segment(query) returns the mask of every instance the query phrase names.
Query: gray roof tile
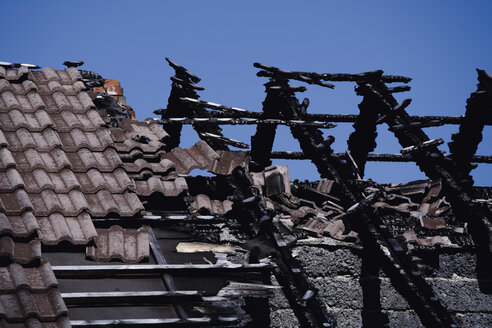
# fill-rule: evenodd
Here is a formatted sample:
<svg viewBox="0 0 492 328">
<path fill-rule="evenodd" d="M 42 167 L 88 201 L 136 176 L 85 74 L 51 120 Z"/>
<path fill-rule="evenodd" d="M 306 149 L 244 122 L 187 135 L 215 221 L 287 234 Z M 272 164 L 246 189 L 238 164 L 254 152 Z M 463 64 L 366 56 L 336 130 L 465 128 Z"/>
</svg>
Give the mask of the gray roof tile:
<svg viewBox="0 0 492 328">
<path fill-rule="evenodd" d="M 222 215 L 226 213 L 231 210 L 232 210 L 232 206 L 233 202 L 229 200 L 220 201 L 218 200 L 213 200 L 208 196 L 203 194 L 195 195 L 194 201 L 190 204 L 189 209 L 192 214 L 197 212 L 205 214 L 217 214 Z"/>
<path fill-rule="evenodd" d="M 177 178 L 174 180 L 165 181 L 161 180 L 158 176 L 151 176 L 148 180 L 144 181 L 135 181 L 136 189 L 137 194 L 143 196 L 148 196 L 154 193 L 160 193 L 166 196 L 177 196 L 184 191 L 189 189 L 188 188 L 185 178 Z"/>
<path fill-rule="evenodd" d="M 71 325 L 67 315 L 63 315 L 55 320 L 50 322 L 42 321 L 35 317 L 27 318 L 24 322 L 20 323 L 7 322 L 6 320 L 0 318 L 0 327 L 17 328 L 70 328 Z"/>
<path fill-rule="evenodd" d="M 18 70 L 12 69 L 7 69 L 3 67 L 0 67 L 0 78 L 2 78 L 8 80 L 17 80 L 29 73 L 27 67 L 21 66 Z"/>
<path fill-rule="evenodd" d="M 24 264 L 28 264 L 41 258 L 41 243 L 37 240 L 33 240 L 27 243 L 19 242 L 15 242 L 9 237 L 0 237 L 0 258 L 9 262 Z"/>
<path fill-rule="evenodd" d="M 67 217 L 58 213 L 54 213 L 46 217 L 37 217 L 37 223 L 39 227 L 39 232 L 38 230 L 39 237 L 42 243 L 48 245 L 55 245 L 63 241 L 68 241 L 74 244 L 86 244 L 97 236 L 97 233 L 89 214 L 85 213 L 81 213 L 76 217 Z"/>
<path fill-rule="evenodd" d="M 26 268 L 16 262 L 4 267 L 0 267 L 0 292 L 7 293 L 11 293 L 16 291 L 19 289 L 26 289 L 32 291 L 45 291 L 53 287 L 58 286 L 58 283 L 50 265 L 47 260 L 42 259 L 39 267 L 28 267 Z"/>
<path fill-rule="evenodd" d="M 149 257 L 149 234 L 147 228 L 141 228 L 137 230 L 131 229 L 124 229 L 119 226 L 113 226 L 108 229 L 97 229 L 98 236 L 96 237 L 95 242 L 96 246 L 89 246 L 86 250 L 86 256 L 94 260 L 102 262 L 106 262 L 114 259 L 118 259 L 127 263 L 137 263 Z"/>
<path fill-rule="evenodd" d="M 22 237 L 26 237 L 34 233 L 39 227 L 37 223 L 36 218 L 31 211 L 27 211 L 18 216 L 8 216 L 3 213 L 0 213 L 0 235 L 6 235 Z"/>
<path fill-rule="evenodd" d="M 4 294 L 0 294 L 0 318 L 7 318 L 7 321 L 19 322 L 24 321 L 31 317 L 39 319 L 43 321 L 53 321 L 68 313 L 67 309 L 57 288 L 52 288 L 43 293 L 32 293 L 25 289 L 20 289 L 14 293 Z"/>
<path fill-rule="evenodd" d="M 181 174 L 187 174 L 192 170 L 197 168 L 202 169 L 208 169 L 213 161 L 220 156 L 204 141 L 199 141 L 193 146 L 185 149 L 177 147 L 173 149 L 169 152 L 161 156 L 163 159 L 167 159 L 174 163 L 177 172 Z"/>
<path fill-rule="evenodd" d="M 245 167 L 246 171 L 248 169 L 249 157 L 248 152 L 240 151 L 221 151 L 217 151 L 219 156 L 213 161 L 208 169 L 210 172 L 221 175 L 227 175 L 231 174 L 234 169 L 238 166 Z"/>
</svg>

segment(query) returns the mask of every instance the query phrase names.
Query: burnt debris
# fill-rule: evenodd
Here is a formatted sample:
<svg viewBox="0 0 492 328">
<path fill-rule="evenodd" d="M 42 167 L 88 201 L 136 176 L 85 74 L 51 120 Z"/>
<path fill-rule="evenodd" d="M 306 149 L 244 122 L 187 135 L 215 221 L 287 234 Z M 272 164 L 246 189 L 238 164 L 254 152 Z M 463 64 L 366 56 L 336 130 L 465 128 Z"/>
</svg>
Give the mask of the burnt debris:
<svg viewBox="0 0 492 328">
<path fill-rule="evenodd" d="M 424 277 L 425 269 L 414 254 L 422 249 L 442 245 L 476 249 L 478 258 L 477 271 L 485 285 L 490 284 L 490 266 L 484 264 L 485 259 L 490 259 L 490 209 L 484 202 L 474 201 L 471 196 L 473 181 L 468 173 L 474 166 L 471 162 L 488 162 L 488 156 L 474 156 L 484 125 L 490 124 L 491 90 L 491 77 L 479 69 L 479 88 L 468 101 L 466 116 L 462 118 L 409 116 L 406 111 L 412 99 L 397 103 L 392 93 L 410 91 L 409 85 L 389 87 L 385 83 L 407 83 L 411 81 L 409 77 L 386 75 L 379 71 L 356 74 L 324 74 L 286 71 L 275 67 L 254 63 L 259 70 L 257 76 L 270 78 L 265 85 L 266 96 L 261 113 L 199 100 L 194 97 L 181 98 L 181 108 L 192 104 L 212 110 L 205 122 L 221 124 L 257 124 L 256 132 L 251 139 L 249 170 L 254 178 L 261 176 L 263 192 L 248 187 L 251 183 L 245 170 L 234 171 L 230 183 L 234 188 L 233 204 L 230 217 L 239 220 L 238 230 L 251 238 L 256 261 L 259 254 L 274 256 L 278 269 L 276 276 L 302 327 L 314 327 L 335 324 L 316 296 L 318 292 L 308 281 L 289 251 L 297 237 L 303 237 L 302 231 L 319 236 L 324 235 L 343 240 L 362 242 L 365 252 L 363 263 L 371 262 L 373 266 L 363 274 L 376 275 L 380 267 L 391 280 L 396 290 L 403 296 L 418 315 L 423 325 L 430 327 L 457 327 L 458 321 L 445 307 Z M 359 106 L 360 115 L 307 114 L 309 100 L 298 101 L 294 93 L 306 91 L 305 87 L 290 86 L 290 80 L 331 88 L 336 87 L 329 82 L 356 82 L 355 92 L 364 98 Z M 417 185 L 415 191 L 409 191 L 412 185 L 389 187 L 373 184 L 361 184 L 367 160 L 378 161 L 414 161 L 433 182 Z M 266 172 L 271 169 L 272 158 L 310 159 L 316 166 L 323 181 L 330 181 L 330 187 L 324 192 L 317 187 L 297 184 L 291 193 L 287 192 L 280 173 L 267 179 Z M 354 132 L 349 136 L 347 153 L 334 153 L 330 146 L 334 137 L 323 138 L 320 128 L 332 128 L 332 122 L 354 122 Z M 377 140 L 376 126 L 384 122 L 403 146 L 401 154 L 372 154 Z M 454 135 L 449 155 L 438 149 L 443 139 L 430 140 L 421 128 L 461 123 L 459 134 Z M 293 136 L 299 141 L 302 153 L 272 151 L 276 128 L 280 124 L 289 125 Z M 363 312 L 364 325 L 384 326 L 384 316 L 375 316 L 369 312 Z M 204 115 L 191 117 L 181 114 L 182 118 L 175 121 L 184 124 L 197 124 Z M 313 301 L 303 304 L 303 298 L 313 294 Z M 161 122 L 168 125 L 172 122 L 169 118 Z M 280 219 L 284 214 L 291 219 Z M 374 289 L 364 287 L 367 293 Z M 415 199 L 420 194 L 420 203 Z"/>
</svg>

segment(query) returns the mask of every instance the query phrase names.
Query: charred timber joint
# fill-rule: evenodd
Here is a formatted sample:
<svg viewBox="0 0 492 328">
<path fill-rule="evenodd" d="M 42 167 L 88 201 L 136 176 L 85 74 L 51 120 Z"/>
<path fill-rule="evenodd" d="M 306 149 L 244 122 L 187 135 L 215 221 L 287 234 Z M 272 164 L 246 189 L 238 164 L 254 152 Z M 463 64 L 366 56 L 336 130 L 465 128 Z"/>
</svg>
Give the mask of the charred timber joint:
<svg viewBox="0 0 492 328">
<path fill-rule="evenodd" d="M 406 99 L 400 103 L 396 106 L 390 110 L 389 110 L 379 118 L 376 122 L 376 124 L 379 124 L 387 121 L 393 119 L 394 116 L 398 114 L 399 111 L 404 111 L 406 107 L 410 105 L 412 100 L 410 99 Z M 387 109 L 391 108 L 391 104 L 390 106 L 387 102 L 383 102 L 390 108 Z"/>
<path fill-rule="evenodd" d="M 429 149 L 430 150 L 436 150 L 431 148 L 433 148 L 444 143 L 443 139 L 441 138 L 437 138 L 439 139 L 434 139 L 425 141 L 419 144 L 403 148 L 401 151 L 402 154 L 412 154 L 425 150 Z M 440 151 L 438 155 L 438 157 L 442 155 Z"/>
<path fill-rule="evenodd" d="M 188 87 L 193 89 L 202 91 L 205 90 L 204 88 L 179 78 L 175 77 L 170 77 L 171 81 L 172 81 L 175 83 L 180 85 L 181 86 Z"/>
<path fill-rule="evenodd" d="M 224 144 L 225 145 L 230 145 L 239 148 L 246 149 L 250 148 L 248 147 L 250 146 L 237 140 L 232 139 L 224 137 L 225 136 L 217 135 L 212 133 L 204 132 L 200 132 L 199 134 L 202 139 L 212 139 L 219 142 Z"/>
<path fill-rule="evenodd" d="M 165 58 L 165 59 L 169 64 L 176 72 L 178 74 L 182 74 L 189 78 L 192 81 L 196 83 L 200 82 L 202 80 L 196 76 L 187 70 L 187 69 L 168 58 Z"/>
</svg>

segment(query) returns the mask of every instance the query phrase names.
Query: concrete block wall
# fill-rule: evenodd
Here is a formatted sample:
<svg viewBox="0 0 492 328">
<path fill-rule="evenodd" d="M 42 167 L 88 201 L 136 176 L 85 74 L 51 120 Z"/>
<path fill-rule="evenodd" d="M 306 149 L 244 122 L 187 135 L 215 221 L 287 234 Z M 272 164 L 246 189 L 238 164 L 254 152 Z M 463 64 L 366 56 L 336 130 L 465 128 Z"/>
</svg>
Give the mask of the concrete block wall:
<svg viewBox="0 0 492 328">
<path fill-rule="evenodd" d="M 361 284 L 365 283 L 371 286 L 378 286 L 378 278 L 372 278 L 360 279 L 362 263 L 362 250 L 360 246 L 337 242 L 324 238 L 316 239 L 312 238 L 306 242 L 300 241 L 294 251 L 303 263 L 309 277 L 318 289 L 321 297 L 326 305 L 328 312 L 336 318 L 338 327 L 375 327 L 377 322 L 389 322 L 389 327 L 422 327 L 418 317 L 405 300 L 393 287 L 389 279 L 381 272 L 379 282 L 379 301 L 381 312 L 366 307 L 364 312 L 364 295 Z M 473 254 L 456 252 L 458 253 L 431 253 L 423 259 L 427 265 L 426 278 L 448 310 L 452 311 L 455 315 L 460 327 L 481 328 L 492 327 L 492 294 L 485 294 L 480 291 L 475 272 L 475 258 Z M 292 324 L 294 315 L 292 311 L 288 309 L 288 304 L 281 294 L 272 300 L 272 327 L 297 327 Z M 365 303 L 378 307 L 377 300 L 372 299 Z"/>
</svg>

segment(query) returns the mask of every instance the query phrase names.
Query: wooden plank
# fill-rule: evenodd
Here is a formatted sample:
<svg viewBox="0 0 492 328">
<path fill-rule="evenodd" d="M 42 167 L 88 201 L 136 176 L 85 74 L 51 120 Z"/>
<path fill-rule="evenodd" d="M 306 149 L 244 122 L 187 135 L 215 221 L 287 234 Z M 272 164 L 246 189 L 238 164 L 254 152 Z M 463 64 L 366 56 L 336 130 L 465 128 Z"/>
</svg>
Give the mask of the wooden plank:
<svg viewBox="0 0 492 328">
<path fill-rule="evenodd" d="M 188 275 L 197 274 L 205 276 L 221 273 L 256 272 L 267 272 L 273 270 L 273 266 L 266 263 L 260 263 L 258 264 L 168 264 L 116 265 L 86 265 L 64 266 L 52 266 L 53 271 L 58 279 L 94 276 L 134 275 L 170 274 L 183 275 Z"/>
<path fill-rule="evenodd" d="M 130 292 L 88 292 L 66 293 L 61 293 L 62 298 L 67 306 L 88 306 L 109 305 L 113 306 L 127 304 L 143 305 L 144 304 L 178 304 L 186 302 L 202 301 L 201 294 L 197 291 L 146 291 L 142 292 L 134 291 Z"/>
<path fill-rule="evenodd" d="M 177 318 L 161 319 L 127 319 L 105 320 L 71 320 L 70 323 L 73 328 L 82 327 L 99 327 L 97 328 L 116 327 L 136 328 L 145 327 L 189 327 L 226 326 L 233 325 L 238 322 L 238 317 L 232 316 L 222 316 L 215 320 L 214 320 L 207 316 L 203 317 L 195 318 L 190 318 L 183 320 Z"/>
</svg>

